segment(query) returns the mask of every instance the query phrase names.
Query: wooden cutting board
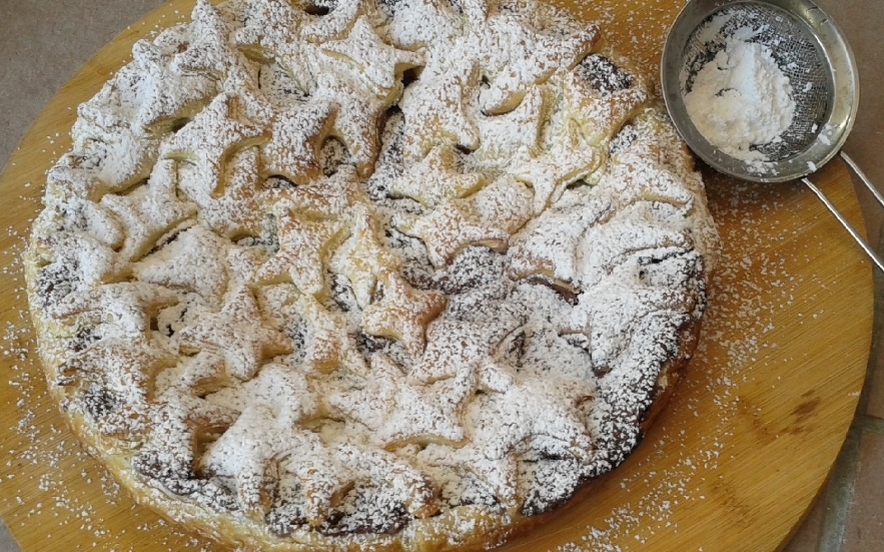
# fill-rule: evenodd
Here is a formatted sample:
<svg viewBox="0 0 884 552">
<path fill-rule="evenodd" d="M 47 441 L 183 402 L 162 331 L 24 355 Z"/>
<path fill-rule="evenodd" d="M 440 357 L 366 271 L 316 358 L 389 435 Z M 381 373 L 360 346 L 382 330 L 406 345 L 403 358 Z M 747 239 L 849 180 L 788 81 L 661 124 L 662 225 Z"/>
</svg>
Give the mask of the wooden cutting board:
<svg viewBox="0 0 884 552">
<path fill-rule="evenodd" d="M 634 455 L 620 468 L 600 480 L 550 522 L 505 546 L 503 550 L 531 552 L 546 550 L 764 551 L 777 549 L 802 518 L 833 464 L 857 405 L 868 359 L 872 329 L 873 293 L 870 265 L 839 225 L 801 184 L 767 185 L 745 184 L 707 173 L 709 199 L 722 233 L 723 249 L 712 285 L 700 348 L 666 410 Z M 49 104 L 15 152 L 0 181 L 0 216 L 7 231 L 0 238 L 0 316 L 4 333 L 0 385 L 0 512 L 25 552 L 89 550 L 217 550 L 209 542 L 181 532 L 132 502 L 94 461 L 82 453 L 46 393 L 29 326 L 20 261 L 29 222 L 38 210 L 45 170 L 70 146 L 68 131 L 75 118 L 75 106 L 93 95 L 110 74 L 128 60 L 134 41 L 187 18 L 193 2 L 178 0 L 168 3 L 122 33 L 79 72 Z M 566 6 L 579 16 L 603 22 L 608 40 L 654 75 L 665 33 L 683 0 L 604 0 L 585 6 Z M 843 164 L 832 162 L 815 179 L 858 227 L 863 224 L 851 179 Z"/>
</svg>

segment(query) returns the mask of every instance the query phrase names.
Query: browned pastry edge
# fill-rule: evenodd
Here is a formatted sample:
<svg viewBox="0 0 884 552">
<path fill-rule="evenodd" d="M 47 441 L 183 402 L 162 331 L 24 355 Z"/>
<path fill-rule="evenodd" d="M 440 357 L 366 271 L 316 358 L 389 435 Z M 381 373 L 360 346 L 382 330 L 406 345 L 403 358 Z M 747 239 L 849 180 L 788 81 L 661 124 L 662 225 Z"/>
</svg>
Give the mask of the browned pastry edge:
<svg viewBox="0 0 884 552">
<path fill-rule="evenodd" d="M 647 432 L 664 410 L 677 386 L 698 345 L 702 323 L 698 320 L 691 320 L 685 323 L 680 330 L 680 355 L 666 362 L 661 369 L 653 393 L 653 399 L 642 420 L 641 429 L 643 435 Z"/>
</svg>

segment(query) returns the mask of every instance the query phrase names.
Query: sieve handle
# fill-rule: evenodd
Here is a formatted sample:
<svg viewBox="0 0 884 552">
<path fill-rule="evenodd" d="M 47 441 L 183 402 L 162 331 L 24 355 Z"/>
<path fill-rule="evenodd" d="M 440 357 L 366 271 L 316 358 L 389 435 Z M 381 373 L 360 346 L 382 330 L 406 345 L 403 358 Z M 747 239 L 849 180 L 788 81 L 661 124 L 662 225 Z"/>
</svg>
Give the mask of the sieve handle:
<svg viewBox="0 0 884 552">
<path fill-rule="evenodd" d="M 867 242 L 817 186 L 812 183 L 807 177 L 800 179 L 822 202 L 826 207 L 837 219 L 880 270 L 884 271 L 884 262 L 871 247 Z M 876 195 L 879 201 L 884 205 L 884 199 L 883 201 L 878 193 Z M 867 181 L 862 174 L 861 180 Z M 867 186 L 871 187 L 870 183 L 866 183 Z M 843 153 L 842 156 L 846 157 Z"/>
<path fill-rule="evenodd" d="M 884 197 L 878 189 L 873 185 L 865 174 L 853 160 L 842 150 L 839 154 L 842 159 L 853 171 L 865 186 L 872 194 L 881 206 L 884 207 Z"/>
</svg>

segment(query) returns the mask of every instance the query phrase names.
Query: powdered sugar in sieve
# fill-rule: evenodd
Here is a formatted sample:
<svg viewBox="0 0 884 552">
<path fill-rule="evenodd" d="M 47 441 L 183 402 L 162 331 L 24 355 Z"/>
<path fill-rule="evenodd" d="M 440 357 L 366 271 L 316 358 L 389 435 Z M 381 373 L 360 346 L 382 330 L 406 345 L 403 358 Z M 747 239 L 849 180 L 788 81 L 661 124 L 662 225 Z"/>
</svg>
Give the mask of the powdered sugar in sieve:
<svg viewBox="0 0 884 552">
<path fill-rule="evenodd" d="M 679 79 L 686 106 L 696 124 L 705 119 L 726 127 L 731 140 L 744 141 L 746 147 L 730 148 L 721 142 L 726 130 L 713 135 L 698 123 L 701 133 L 716 146 L 748 161 L 755 160 L 774 161 L 787 158 L 805 148 L 816 138 L 817 130 L 822 128 L 827 111 L 829 94 L 832 84 L 824 65 L 824 54 L 807 27 L 799 23 L 775 6 L 742 3 L 713 14 L 693 33 L 686 46 L 683 65 Z M 706 112 L 707 118 L 698 120 L 694 114 Z M 766 141 L 752 141 L 759 136 Z M 698 84 L 703 85 L 703 90 L 696 90 Z"/>
<path fill-rule="evenodd" d="M 836 24 L 811 0 L 689 0 L 669 31 L 661 63 L 661 82 L 667 109 L 680 135 L 694 152 L 715 170 L 738 178 L 760 182 L 778 182 L 800 179 L 825 205 L 882 271 L 884 262 L 807 176 L 838 154 L 852 128 L 857 112 L 859 89 L 857 72 L 852 53 Z M 884 198 L 843 151 L 840 155 L 883 206 Z M 695 90 L 703 93 L 692 97 Z"/>
</svg>

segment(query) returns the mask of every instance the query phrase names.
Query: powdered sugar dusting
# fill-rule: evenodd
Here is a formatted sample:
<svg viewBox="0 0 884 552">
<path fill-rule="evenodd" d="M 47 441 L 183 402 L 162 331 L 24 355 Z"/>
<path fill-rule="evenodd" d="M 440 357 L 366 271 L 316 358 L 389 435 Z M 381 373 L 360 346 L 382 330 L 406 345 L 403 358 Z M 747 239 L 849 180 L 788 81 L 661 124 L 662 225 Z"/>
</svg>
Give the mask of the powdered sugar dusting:
<svg viewBox="0 0 884 552">
<path fill-rule="evenodd" d="M 218 10 L 200 1 L 191 24 L 139 44 L 136 57 L 81 113 L 73 149 L 59 164 L 26 257 L 34 314 L 51 389 L 83 424 L 83 436 L 130 487 L 175 518 L 200 518 L 203 529 L 242 537 L 222 520 L 249 518 L 272 537 L 358 544 L 366 532 L 385 542 L 433 528 L 440 542 L 483 538 L 471 529 L 480 511 L 505 526 L 559 506 L 583 483 L 619 465 L 643 437 L 641 427 L 667 362 L 689 352 L 705 305 L 705 275 L 718 247 L 700 181 L 639 76 L 611 52 L 594 52 L 598 30 L 536 4 L 411 2 L 377 9 L 354 2 L 303 11 L 283 1 L 230 2 Z M 212 83 L 181 90 L 168 72 Z M 442 21 L 438 28 L 415 24 L 412 8 Z M 441 177 L 430 191 L 420 186 L 421 170 Z"/>
<path fill-rule="evenodd" d="M 689 116 L 701 134 L 712 144 L 733 157 L 746 161 L 766 161 L 768 157 L 750 147 L 781 140 L 784 132 L 791 126 L 795 110 L 791 84 L 778 65 L 767 46 L 751 41 L 756 33 L 750 26 L 735 30 L 727 39 L 725 48 L 717 53 L 715 58 L 698 71 L 691 90 L 684 95 L 685 106 Z"/>
</svg>

